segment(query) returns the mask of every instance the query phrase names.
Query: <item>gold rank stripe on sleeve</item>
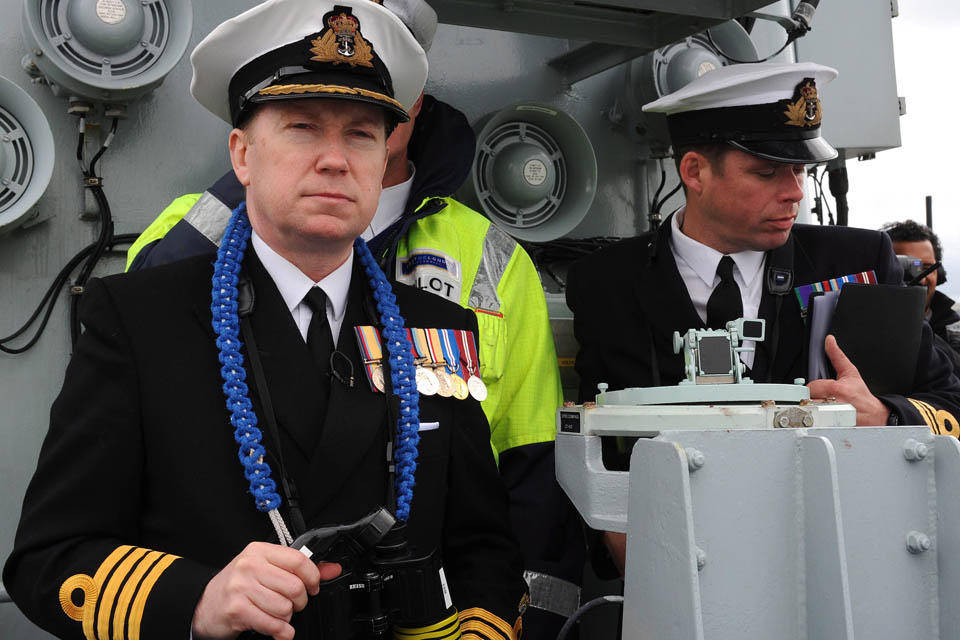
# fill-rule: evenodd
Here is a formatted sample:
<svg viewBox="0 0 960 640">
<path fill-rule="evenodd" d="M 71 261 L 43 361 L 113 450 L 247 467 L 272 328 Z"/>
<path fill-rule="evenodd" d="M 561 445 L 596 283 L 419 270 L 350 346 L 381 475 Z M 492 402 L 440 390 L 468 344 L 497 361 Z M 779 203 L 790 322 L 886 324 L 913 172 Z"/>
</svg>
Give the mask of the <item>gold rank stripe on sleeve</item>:
<svg viewBox="0 0 960 640">
<path fill-rule="evenodd" d="M 410 628 L 394 627 L 393 633 L 394 640 L 458 640 L 462 637 L 460 623 L 458 614 L 455 611 L 450 617 L 436 624 L 420 628 Z"/>
<path fill-rule="evenodd" d="M 470 608 L 459 613 L 461 631 L 463 640 L 518 640 L 517 628 L 518 630 L 521 618 L 518 618 L 516 628 L 512 628 L 507 622 L 487 610 L 480 608 Z"/>
<path fill-rule="evenodd" d="M 908 398 L 909 402 L 917 409 L 924 421 L 933 432 L 939 434 L 939 432 L 936 427 L 935 412 L 931 406 L 924 402 L 910 398 Z"/>
<path fill-rule="evenodd" d="M 82 624 L 83 633 L 86 640 L 138 640 L 144 611 L 150 592 L 162 574 L 179 557 L 161 552 L 127 545 L 123 545 L 115 549 L 102 563 L 93 577 L 83 574 L 73 575 L 62 584 L 59 594 L 61 608 L 68 617 Z M 82 596 L 82 604 L 76 604 L 78 591 Z"/>
<path fill-rule="evenodd" d="M 942 409 L 938 410 L 931 405 L 925 402 L 908 397 L 909 402 L 916 408 L 925 422 L 932 432 L 938 435 L 946 435 L 956 437 L 960 437 L 960 425 L 954 415 L 948 411 Z"/>
</svg>

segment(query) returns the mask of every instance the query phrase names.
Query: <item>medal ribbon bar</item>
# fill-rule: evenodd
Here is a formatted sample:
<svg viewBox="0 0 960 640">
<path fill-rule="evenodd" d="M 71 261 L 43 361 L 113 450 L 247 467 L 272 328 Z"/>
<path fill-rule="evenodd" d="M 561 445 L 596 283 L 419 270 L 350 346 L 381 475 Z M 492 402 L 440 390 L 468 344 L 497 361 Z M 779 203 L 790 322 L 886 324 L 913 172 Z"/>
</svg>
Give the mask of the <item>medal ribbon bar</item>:
<svg viewBox="0 0 960 640">
<path fill-rule="evenodd" d="M 371 326 L 355 326 L 354 328 L 360 350 L 363 358 L 364 368 L 366 372 L 368 381 L 373 391 L 383 391 L 382 384 L 382 378 L 380 386 L 376 384 L 377 377 L 374 369 L 380 369 L 382 357 L 382 349 L 379 333 L 375 327 Z"/>
</svg>

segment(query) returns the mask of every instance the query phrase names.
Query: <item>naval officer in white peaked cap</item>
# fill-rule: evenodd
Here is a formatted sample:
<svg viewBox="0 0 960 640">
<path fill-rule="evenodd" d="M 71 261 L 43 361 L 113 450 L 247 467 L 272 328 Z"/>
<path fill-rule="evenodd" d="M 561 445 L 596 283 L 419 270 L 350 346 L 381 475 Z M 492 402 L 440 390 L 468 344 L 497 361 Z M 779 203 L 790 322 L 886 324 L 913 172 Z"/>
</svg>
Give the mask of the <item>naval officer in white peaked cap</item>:
<svg viewBox="0 0 960 640">
<path fill-rule="evenodd" d="M 215 115 L 234 126 L 242 123 L 254 105 L 279 100 L 326 97 L 358 101 L 384 107 L 397 123 L 408 120 L 407 112 L 420 95 L 426 81 L 428 66 L 424 50 L 401 20 L 393 13 L 373 1 L 349 3 L 337 11 L 338 5 L 324 1 L 269 0 L 221 24 L 197 45 L 190 57 L 194 72 L 190 91 L 198 101 Z M 317 25 L 323 25 L 322 34 L 318 34 Z"/>
<path fill-rule="evenodd" d="M 520 552 L 510 530 L 506 495 L 490 446 L 490 430 L 480 404 L 467 394 L 447 397 L 417 392 L 418 371 L 406 329 L 427 330 L 454 340 L 478 333 L 474 311 L 415 288 L 389 281 L 359 236 L 375 214 L 388 157 L 387 135 L 420 96 L 428 66 L 421 46 L 399 17 L 370 0 L 270 0 L 218 26 L 194 51 L 192 92 L 204 107 L 234 127 L 229 135 L 230 158 L 246 199 L 231 212 L 216 256 L 204 254 L 138 272 L 90 280 L 82 300 L 82 334 L 51 413 L 50 429 L 26 495 L 15 546 L 4 568 L 3 583 L 27 617 L 59 637 L 158 640 L 257 637 L 345 640 L 362 633 L 415 638 L 518 638 L 528 599 Z M 307 530 L 357 522 L 382 508 L 396 515 L 380 528 L 408 542 L 409 557 L 392 536 L 390 566 L 292 545 Z"/>
<path fill-rule="evenodd" d="M 902 273 L 886 235 L 872 230 L 796 224 L 808 164 L 827 162 L 838 153 L 821 135 L 821 124 L 829 107 L 822 104 L 818 91 L 837 76 L 835 69 L 812 63 L 755 63 L 723 67 L 708 72 L 681 89 L 644 106 L 645 111 L 666 114 L 677 171 L 684 188 L 686 205 L 671 215 L 657 229 L 640 237 L 625 239 L 574 263 L 568 273 L 566 300 L 574 315 L 574 333 L 580 345 L 575 367 L 581 379 L 580 401 L 593 400 L 599 383 L 605 382 L 610 390 L 678 384 L 685 376 L 683 355 L 672 352 L 672 332 L 707 328 L 720 329 L 737 317 L 766 321 L 766 339 L 741 357 L 753 381 L 788 384 L 799 378 L 809 379 L 804 320 L 810 287 L 854 281 L 900 285 Z M 927 424 L 936 433 L 959 434 L 960 384 L 951 374 L 951 365 L 933 349 L 929 326 L 924 326 L 912 387 L 872 393 L 857 367 L 846 356 L 832 336 L 809 349 L 824 348 L 837 376 L 808 383 L 812 399 L 832 397 L 855 406 L 858 425 Z M 608 533 L 607 544 L 623 570 L 625 537 Z"/>
</svg>

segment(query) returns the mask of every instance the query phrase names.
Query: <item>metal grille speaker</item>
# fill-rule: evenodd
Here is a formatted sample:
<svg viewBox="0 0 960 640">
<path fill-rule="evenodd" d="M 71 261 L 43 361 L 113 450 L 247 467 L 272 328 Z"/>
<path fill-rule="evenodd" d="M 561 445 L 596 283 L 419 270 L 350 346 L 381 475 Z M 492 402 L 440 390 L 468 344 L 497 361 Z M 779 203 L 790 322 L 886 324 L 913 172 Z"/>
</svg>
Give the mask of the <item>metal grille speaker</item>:
<svg viewBox="0 0 960 640">
<path fill-rule="evenodd" d="M 189 42 L 192 26 L 192 7 L 189 0 L 24 0 L 22 23 L 25 39 L 31 50 L 27 67 L 43 76 L 56 95 L 63 93 L 96 102 L 113 103 L 129 103 L 156 88 L 182 57 Z"/>
<path fill-rule="evenodd" d="M 46 189 L 51 178 L 54 164 L 54 144 L 51 129 L 40 108 L 25 91 L 5 78 L 0 77 L 0 235 L 7 233 L 36 217 L 35 205 Z"/>
<path fill-rule="evenodd" d="M 626 103 L 633 115 L 646 122 L 646 136 L 652 145 L 668 146 L 670 142 L 663 114 L 645 114 L 640 110 L 643 105 L 678 90 L 709 71 L 731 63 L 720 54 L 721 49 L 726 55 L 738 60 L 751 61 L 758 60 L 757 50 L 746 30 L 737 22 L 732 20 L 708 29 L 710 39 L 704 31 L 656 50 L 631 62 L 627 68 L 627 80 L 625 84 Z"/>
<path fill-rule="evenodd" d="M 477 149 L 471 175 L 472 194 L 467 195 L 488 217 L 513 236 L 522 240 L 545 242 L 561 237 L 572 231 L 588 212 L 595 194 L 597 181 L 597 166 L 594 151 L 587 135 L 577 122 L 566 113 L 548 105 L 529 103 L 514 105 L 489 115 L 478 122 Z"/>
</svg>

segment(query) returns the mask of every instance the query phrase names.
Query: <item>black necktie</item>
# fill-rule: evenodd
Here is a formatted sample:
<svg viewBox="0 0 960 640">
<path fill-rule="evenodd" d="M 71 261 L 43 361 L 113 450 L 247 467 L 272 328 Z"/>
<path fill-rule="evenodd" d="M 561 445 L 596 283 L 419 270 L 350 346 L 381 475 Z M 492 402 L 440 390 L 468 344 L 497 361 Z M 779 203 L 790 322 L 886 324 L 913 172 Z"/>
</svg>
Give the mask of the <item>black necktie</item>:
<svg viewBox="0 0 960 640">
<path fill-rule="evenodd" d="M 322 376 L 324 383 L 327 384 L 330 357 L 334 347 L 331 329 L 327 320 L 326 309 L 326 303 L 327 297 L 323 290 L 315 286 L 304 296 L 304 301 L 311 310 L 313 314 L 307 333 L 307 346 Z"/>
<path fill-rule="evenodd" d="M 740 289 L 733 277 L 733 271 L 734 261 L 730 256 L 726 255 L 721 258 L 716 271 L 721 280 L 714 289 L 707 303 L 707 327 L 711 329 L 725 329 L 727 322 L 743 317 L 743 309 Z"/>
</svg>

